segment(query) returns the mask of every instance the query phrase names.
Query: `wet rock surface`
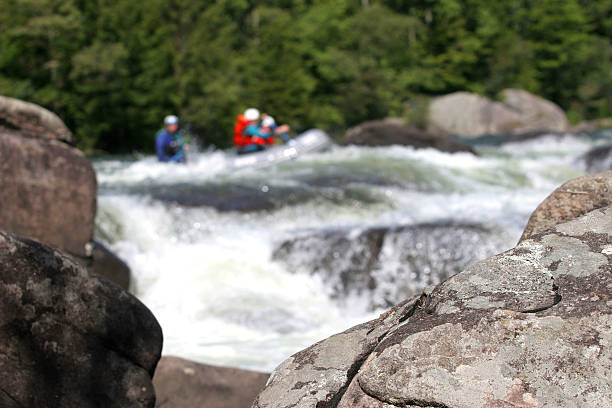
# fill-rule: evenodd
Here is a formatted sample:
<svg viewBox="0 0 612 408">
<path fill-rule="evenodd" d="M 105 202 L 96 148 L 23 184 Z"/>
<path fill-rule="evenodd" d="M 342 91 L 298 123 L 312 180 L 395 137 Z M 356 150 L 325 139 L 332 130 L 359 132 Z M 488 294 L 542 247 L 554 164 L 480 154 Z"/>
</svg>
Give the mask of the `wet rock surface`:
<svg viewBox="0 0 612 408">
<path fill-rule="evenodd" d="M 202 364 L 170 356 L 165 356 L 160 360 L 153 380 L 157 398 L 156 408 L 192 408 L 196 407 L 217 408 L 248 408 L 266 383 L 269 374 L 260 372 Z"/>
<path fill-rule="evenodd" d="M 425 287 L 439 282 L 459 272 L 472 263 L 492 255 L 506 248 L 503 240 L 496 236 L 499 232 L 477 224 L 434 223 L 389 227 L 377 227 L 360 230 L 342 229 L 303 234 L 280 243 L 273 252 L 273 258 L 284 264 L 286 269 L 290 271 L 320 275 L 333 292 L 332 297 L 343 298 L 351 294 L 369 298 L 372 307 L 388 307 L 419 292 Z M 317 253 L 316 257 L 303 255 Z"/>
<path fill-rule="evenodd" d="M 585 170 L 590 173 L 597 173 L 612 170 L 612 145 L 605 145 L 593 149 L 588 152 L 579 159 L 584 165 Z"/>
<path fill-rule="evenodd" d="M 434 148 L 446 152 L 466 152 L 475 153 L 473 149 L 467 144 L 463 142 L 454 140 L 442 135 L 430 132 L 420 129 L 413 125 L 404 124 L 400 121 L 385 120 L 366 122 L 354 128 L 348 130 L 341 142 L 342 145 L 349 145 L 382 146 L 397 145 L 412 146 L 416 148 Z"/>
<path fill-rule="evenodd" d="M 322 341 L 289 358 L 274 371 L 267 386 L 252 407 L 333 407 L 376 408 L 434 407 L 459 408 L 612 406 L 612 352 L 609 346 L 612 338 L 612 205 L 552 220 L 548 229 L 532 233 L 514 248 L 473 265 L 431 289 L 394 308 L 377 320 L 369 322 Z M 610 173 L 602 176 L 604 183 L 610 182 Z M 600 194 L 610 198 L 610 191 L 602 190 Z"/>
<path fill-rule="evenodd" d="M 0 232 L 0 367 L 0 401 L 3 407 L 53 408 L 122 407 L 154 407 L 155 399 L 151 378 L 161 354 L 162 340 L 161 328 L 149 310 L 135 298 L 118 287 L 91 274 L 82 266 L 47 246 L 28 240 L 21 240 Z"/>
<path fill-rule="evenodd" d="M 200 186 L 187 184 L 166 186 L 162 185 L 143 188 L 133 188 L 129 193 L 150 195 L 154 199 L 167 203 L 190 207 L 210 207 L 222 212 L 239 212 L 246 213 L 278 210 L 285 207 L 299 205 L 315 200 L 321 200 L 333 203 L 344 203 L 369 204 L 383 201 L 378 196 L 365 190 L 360 186 L 367 185 L 383 186 L 396 184 L 383 178 L 356 173 L 357 174 L 313 175 L 305 178 L 298 183 L 291 185 L 272 185 L 266 184 L 256 185 L 221 183 L 212 183 Z"/>
</svg>

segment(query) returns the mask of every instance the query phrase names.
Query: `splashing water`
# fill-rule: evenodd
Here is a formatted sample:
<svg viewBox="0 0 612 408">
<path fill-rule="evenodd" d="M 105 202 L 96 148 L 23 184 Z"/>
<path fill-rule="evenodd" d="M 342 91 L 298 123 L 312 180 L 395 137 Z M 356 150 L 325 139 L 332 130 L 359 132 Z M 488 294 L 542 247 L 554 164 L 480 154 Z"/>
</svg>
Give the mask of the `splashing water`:
<svg viewBox="0 0 612 408">
<path fill-rule="evenodd" d="M 418 150 L 408 147 L 334 147 L 324 153 L 312 154 L 268 168 L 227 171 L 231 153 L 220 151 L 192 152 L 187 165 L 165 165 L 148 156 L 131 159 L 109 158 L 93 160 L 99 183 L 97 235 L 128 263 L 133 273 L 132 292 L 154 312 L 164 331 L 164 354 L 176 355 L 202 362 L 270 371 L 286 357 L 325 337 L 377 316 L 386 306 L 441 280 L 471 263 L 514 246 L 534 208 L 561 183 L 584 173 L 577 158 L 594 146 L 611 138 L 593 140 L 585 136 L 567 135 L 561 138 L 552 136 L 518 144 L 478 147 L 479 157 L 468 153 L 448 154 L 429 149 Z"/>
</svg>

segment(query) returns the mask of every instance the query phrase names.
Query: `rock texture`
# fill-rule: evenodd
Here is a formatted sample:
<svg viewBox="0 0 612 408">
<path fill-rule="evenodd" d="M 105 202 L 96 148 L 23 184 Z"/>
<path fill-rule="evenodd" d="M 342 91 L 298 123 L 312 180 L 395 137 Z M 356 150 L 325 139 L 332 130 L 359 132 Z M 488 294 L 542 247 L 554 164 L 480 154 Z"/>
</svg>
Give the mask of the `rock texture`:
<svg viewBox="0 0 612 408">
<path fill-rule="evenodd" d="M 31 137 L 52 139 L 56 139 L 68 142 L 72 142 L 72 134 L 59 117 L 55 114 L 37 105 L 16 99 L 3 96 L 0 95 L 0 129 L 2 127 L 14 130 L 19 130 L 23 135 Z"/>
<path fill-rule="evenodd" d="M 554 191 L 538 206 L 531 216 L 521 238 L 521 241 L 527 239 L 552 227 L 560 222 L 568 221 L 596 209 L 612 205 L 612 171 L 599 174 L 589 175 L 568 181 Z"/>
<path fill-rule="evenodd" d="M 502 102 L 496 102 L 482 96 L 465 92 L 459 92 L 436 98 L 431 102 L 429 109 L 429 122 L 431 126 L 444 132 L 469 138 L 487 134 L 524 133 L 535 131 L 543 131 L 562 132 L 568 129 L 568 121 L 563 111 L 555 104 L 522 90 L 512 89 L 502 91 Z"/>
<path fill-rule="evenodd" d="M 86 269 L 53 249 L 33 241 L 18 239 L 0 232 L 0 367 L 0 405 L 4 408 L 23 408 L 154 407 L 155 398 L 151 379 L 161 352 L 162 340 L 161 329 L 150 311 L 135 298 L 116 286 L 89 274 Z"/>
<path fill-rule="evenodd" d="M 394 120 L 383 120 L 381 121 L 370 121 L 348 130 L 342 139 L 341 144 L 346 145 L 352 144 L 356 145 L 375 146 L 402 145 L 412 146 L 416 148 L 433 148 L 447 152 L 465 152 L 476 153 L 468 144 L 454 140 L 442 135 L 428 132 L 411 125 L 405 124 L 400 121 Z"/>
<path fill-rule="evenodd" d="M 217 408 L 248 408 L 267 381 L 270 374 L 234 368 L 220 367 L 197 363 L 176 357 L 166 356 L 160 360 L 153 380 L 157 397 L 156 408 L 192 408 L 196 407 Z"/>
<path fill-rule="evenodd" d="M 612 314 L 612 205 L 553 221 L 546 230 L 532 234 L 513 249 L 473 265 L 434 288 L 398 306 L 379 318 L 322 341 L 289 358 L 272 373 L 269 383 L 252 405 L 256 408 L 289 407 L 394 408 L 419 407 L 474 408 L 612 406 Z M 610 182 L 610 174 L 601 176 Z M 609 198 L 611 193 L 601 191 Z"/>
<path fill-rule="evenodd" d="M 0 229 L 23 236 L 35 239 L 78 256 L 89 256 L 85 247 L 93 238 L 97 188 L 95 172 L 86 157 L 77 149 L 55 140 L 24 137 L 18 132 L 0 129 L 0 217 Z"/>
</svg>

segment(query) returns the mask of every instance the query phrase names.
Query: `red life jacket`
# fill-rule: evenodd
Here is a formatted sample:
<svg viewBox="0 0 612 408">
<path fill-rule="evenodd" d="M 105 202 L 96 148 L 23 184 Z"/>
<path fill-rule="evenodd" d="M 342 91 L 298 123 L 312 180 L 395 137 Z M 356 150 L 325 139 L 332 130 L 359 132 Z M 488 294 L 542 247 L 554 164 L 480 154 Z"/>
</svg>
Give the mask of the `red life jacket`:
<svg viewBox="0 0 612 408">
<path fill-rule="evenodd" d="M 252 122 L 243 117 L 245 116 L 241 114 L 237 116 L 237 119 L 234 126 L 234 132 L 233 139 L 234 145 L 238 147 L 242 147 L 252 143 L 250 137 L 244 134 L 245 128 Z"/>
</svg>

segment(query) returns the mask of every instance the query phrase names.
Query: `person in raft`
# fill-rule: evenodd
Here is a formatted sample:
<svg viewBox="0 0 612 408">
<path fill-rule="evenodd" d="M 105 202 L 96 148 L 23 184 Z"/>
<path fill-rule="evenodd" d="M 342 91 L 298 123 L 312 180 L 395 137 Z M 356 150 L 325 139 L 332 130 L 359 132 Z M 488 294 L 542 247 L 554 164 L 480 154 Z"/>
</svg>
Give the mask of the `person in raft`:
<svg viewBox="0 0 612 408">
<path fill-rule="evenodd" d="M 249 108 L 242 114 L 238 115 L 234 127 L 233 141 L 239 154 L 248 153 L 263 150 L 267 144 L 270 144 L 269 139 L 273 133 L 265 132 L 261 129 L 259 121 L 260 119 L 260 113 L 258 109 L 254 108 Z"/>
<path fill-rule="evenodd" d="M 274 141 L 274 135 L 280 136 L 285 143 L 291 144 L 292 140 L 288 134 L 290 127 L 286 124 L 281 125 L 277 125 L 273 117 L 264 113 L 260 116 L 262 117 L 260 130 L 264 133 L 273 135 L 267 139 L 270 140 L 271 138 L 271 145 Z"/>
<path fill-rule="evenodd" d="M 169 115 L 164 118 L 164 128 L 157 132 L 155 145 L 157 157 L 160 162 L 186 163 L 186 158 L 185 151 L 187 147 L 178 129 L 179 127 L 179 120 L 177 116 L 173 115 Z"/>
</svg>

